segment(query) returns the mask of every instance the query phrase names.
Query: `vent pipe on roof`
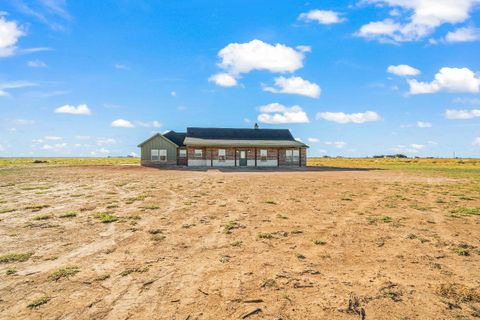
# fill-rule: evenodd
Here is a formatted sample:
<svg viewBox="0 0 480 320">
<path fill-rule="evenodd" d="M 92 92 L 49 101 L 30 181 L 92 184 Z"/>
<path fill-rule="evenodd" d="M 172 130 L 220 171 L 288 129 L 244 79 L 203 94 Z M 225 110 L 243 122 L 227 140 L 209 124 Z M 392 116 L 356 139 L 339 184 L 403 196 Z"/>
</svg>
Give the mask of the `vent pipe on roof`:
<svg viewBox="0 0 480 320">
<path fill-rule="evenodd" d="M 258 123 L 255 123 L 254 125 L 254 129 L 259 129 L 259 127 Z"/>
</svg>

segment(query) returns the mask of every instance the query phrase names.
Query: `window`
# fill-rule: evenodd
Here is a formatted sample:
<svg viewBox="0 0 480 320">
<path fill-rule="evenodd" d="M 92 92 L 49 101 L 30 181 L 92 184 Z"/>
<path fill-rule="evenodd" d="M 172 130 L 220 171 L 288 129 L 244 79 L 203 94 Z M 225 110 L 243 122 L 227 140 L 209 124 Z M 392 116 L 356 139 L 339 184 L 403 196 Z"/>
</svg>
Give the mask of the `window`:
<svg viewBox="0 0 480 320">
<path fill-rule="evenodd" d="M 202 149 L 195 149 L 194 153 L 194 157 L 197 158 L 201 158 L 203 155 Z"/>
<path fill-rule="evenodd" d="M 181 158 L 185 158 L 186 156 L 186 150 L 184 149 L 180 149 L 179 152 L 179 157 Z"/>
<path fill-rule="evenodd" d="M 285 158 L 286 162 L 292 162 L 293 160 L 293 150 L 286 150 L 286 154 Z"/>
<path fill-rule="evenodd" d="M 158 161 L 159 159 L 159 150 L 157 149 L 152 149 L 151 152 L 151 160 L 154 161 Z"/>
<path fill-rule="evenodd" d="M 226 150 L 224 149 L 218 149 L 218 160 L 221 162 L 225 162 L 226 158 Z"/>
<path fill-rule="evenodd" d="M 263 149 L 264 150 L 260 150 L 260 161 L 265 162 L 267 161 L 267 150 Z"/>
<path fill-rule="evenodd" d="M 299 150 L 293 150 L 293 160 L 294 162 L 298 162 L 299 160 Z"/>
<path fill-rule="evenodd" d="M 167 161 L 167 150 L 165 149 L 161 149 L 157 151 L 159 151 L 159 160 L 162 161 Z"/>
</svg>

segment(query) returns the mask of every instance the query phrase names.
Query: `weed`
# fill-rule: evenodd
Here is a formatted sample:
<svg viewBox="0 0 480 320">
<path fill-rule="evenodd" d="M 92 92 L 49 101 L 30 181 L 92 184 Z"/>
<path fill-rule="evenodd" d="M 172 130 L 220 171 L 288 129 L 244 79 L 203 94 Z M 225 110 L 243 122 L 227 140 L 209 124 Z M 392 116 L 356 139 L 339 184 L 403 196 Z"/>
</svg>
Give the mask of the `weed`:
<svg viewBox="0 0 480 320">
<path fill-rule="evenodd" d="M 160 208 L 159 206 L 155 205 L 148 205 L 140 207 L 141 209 L 148 210 L 155 210 Z"/>
<path fill-rule="evenodd" d="M 76 217 L 78 213 L 73 211 L 68 212 L 64 213 L 59 216 L 61 218 L 67 218 Z"/>
<path fill-rule="evenodd" d="M 154 234 L 151 236 L 151 240 L 155 241 L 156 242 L 164 240 L 166 237 L 165 235 L 159 234 Z"/>
<path fill-rule="evenodd" d="M 157 234 L 161 234 L 163 231 L 160 229 L 152 229 L 147 232 L 153 235 Z"/>
<path fill-rule="evenodd" d="M 112 209 L 117 208 L 120 206 L 116 204 L 110 204 L 112 205 L 108 205 L 107 204 L 106 209 Z"/>
<path fill-rule="evenodd" d="M 271 200 L 268 200 L 264 202 L 267 204 L 276 205 L 277 203 L 275 201 Z"/>
<path fill-rule="evenodd" d="M 30 302 L 27 306 L 29 309 L 33 309 L 45 304 L 49 302 L 51 298 L 47 296 L 44 296 L 37 298 Z"/>
<path fill-rule="evenodd" d="M 460 284 L 442 284 L 436 289 L 436 293 L 441 296 L 445 298 L 451 299 L 458 303 L 465 302 L 480 302 L 480 289 L 476 288 L 470 288 Z"/>
<path fill-rule="evenodd" d="M 281 219 L 288 219 L 288 216 L 283 215 L 281 214 L 277 214 L 277 217 Z"/>
<path fill-rule="evenodd" d="M 464 248 L 461 247 L 457 248 L 453 251 L 456 253 L 460 256 L 470 256 L 470 251 L 465 248 Z"/>
<path fill-rule="evenodd" d="M 242 246 L 241 245 L 243 242 L 239 240 L 233 242 L 232 241 L 231 246 L 236 247 Z"/>
<path fill-rule="evenodd" d="M 143 273 L 148 271 L 148 267 L 146 266 L 144 267 L 134 267 L 125 269 L 125 270 L 120 273 L 120 276 L 124 277 L 127 276 L 132 273 Z"/>
<path fill-rule="evenodd" d="M 32 218 L 35 220 L 47 220 L 51 218 L 51 215 L 47 214 L 40 214 L 36 215 Z"/>
<path fill-rule="evenodd" d="M 137 201 L 142 201 L 146 199 L 146 198 L 150 196 L 147 194 L 140 194 L 142 195 L 137 195 L 139 196 L 129 198 L 126 200 L 126 204 L 131 204 Z"/>
<path fill-rule="evenodd" d="M 471 208 L 462 207 L 449 211 L 453 214 L 452 216 L 456 217 L 465 216 L 476 215 L 480 215 L 480 208 Z"/>
<path fill-rule="evenodd" d="M 110 278 L 110 274 L 103 274 L 105 275 L 101 275 L 94 280 L 100 281 L 103 281 L 109 278 Z"/>
<path fill-rule="evenodd" d="M 230 234 L 234 228 L 235 229 L 239 227 L 239 226 L 238 222 L 234 221 L 230 221 L 226 223 L 224 227 L 224 231 L 226 234 Z"/>
<path fill-rule="evenodd" d="M 371 216 L 366 218 L 369 224 L 376 224 L 377 222 L 388 223 L 392 222 L 393 220 L 391 217 L 387 216 Z"/>
<path fill-rule="evenodd" d="M 118 220 L 118 217 L 112 214 L 112 212 L 100 212 L 95 215 L 95 217 L 101 221 L 103 223 L 110 223 L 114 222 Z"/>
<path fill-rule="evenodd" d="M 16 211 L 16 209 L 10 208 L 6 208 L 4 209 L 0 209 L 0 214 L 4 213 L 8 213 Z"/>
<path fill-rule="evenodd" d="M 270 279 L 266 279 L 262 282 L 261 287 L 264 288 L 273 288 L 277 286 L 276 281 L 274 279 L 268 278 Z"/>
<path fill-rule="evenodd" d="M 13 268 L 9 269 L 6 270 L 6 275 L 12 275 L 17 273 L 17 270 Z"/>
<path fill-rule="evenodd" d="M 299 260 L 303 260 L 306 259 L 306 255 L 305 257 L 304 255 L 300 253 L 296 253 L 295 255 Z"/>
<path fill-rule="evenodd" d="M 219 260 L 221 263 L 228 263 L 230 261 L 230 257 L 228 256 L 221 256 Z"/>
<path fill-rule="evenodd" d="M 315 240 L 312 242 L 316 245 L 325 245 L 326 243 L 326 241 L 320 240 Z"/>
<path fill-rule="evenodd" d="M 0 256 L 0 263 L 20 262 L 23 262 L 28 260 L 33 254 L 34 253 L 10 253 L 8 254 L 7 254 Z"/>
<path fill-rule="evenodd" d="M 261 232 L 257 234 L 257 238 L 260 239 L 272 239 L 273 237 L 271 233 L 263 233 Z"/>
<path fill-rule="evenodd" d="M 52 273 L 49 277 L 50 280 L 57 281 L 62 278 L 67 278 L 73 276 L 79 272 L 80 272 L 80 269 L 78 267 L 74 266 L 67 266 L 58 269 Z"/>
<path fill-rule="evenodd" d="M 25 207 L 25 209 L 30 210 L 33 212 L 36 212 L 42 210 L 42 209 L 50 207 L 50 205 L 44 204 L 40 205 L 33 205 Z"/>
</svg>

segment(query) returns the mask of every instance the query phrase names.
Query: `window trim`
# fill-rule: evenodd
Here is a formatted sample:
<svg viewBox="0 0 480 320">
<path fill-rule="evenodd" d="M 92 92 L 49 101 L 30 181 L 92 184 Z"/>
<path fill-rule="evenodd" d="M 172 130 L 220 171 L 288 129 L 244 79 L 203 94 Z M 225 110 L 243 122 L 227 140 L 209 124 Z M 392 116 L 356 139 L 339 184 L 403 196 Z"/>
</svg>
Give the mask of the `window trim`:
<svg viewBox="0 0 480 320">
<path fill-rule="evenodd" d="M 194 149 L 194 158 L 202 158 L 203 156 L 203 149 Z"/>
<path fill-rule="evenodd" d="M 217 157 L 219 162 L 225 162 L 226 160 L 226 149 L 218 149 L 217 153 Z M 223 155 L 220 154 L 221 150 L 223 154 Z"/>
<path fill-rule="evenodd" d="M 150 158 L 151 161 L 158 161 L 160 160 L 159 149 L 151 149 Z M 154 154 L 156 151 L 156 159 L 154 159 L 155 155 Z"/>
<path fill-rule="evenodd" d="M 157 161 L 164 162 L 168 161 L 168 154 L 167 149 L 158 149 L 159 153 L 159 160 Z M 164 159 L 161 158 L 164 157 Z M 163 154 L 164 152 L 164 156 Z"/>
<path fill-rule="evenodd" d="M 179 158 L 186 158 L 187 154 L 187 150 L 185 149 L 179 149 Z"/>
<path fill-rule="evenodd" d="M 268 149 L 261 149 L 260 152 L 260 161 L 263 162 L 267 162 L 268 158 Z M 263 156 L 262 154 L 264 150 L 265 154 Z"/>
</svg>

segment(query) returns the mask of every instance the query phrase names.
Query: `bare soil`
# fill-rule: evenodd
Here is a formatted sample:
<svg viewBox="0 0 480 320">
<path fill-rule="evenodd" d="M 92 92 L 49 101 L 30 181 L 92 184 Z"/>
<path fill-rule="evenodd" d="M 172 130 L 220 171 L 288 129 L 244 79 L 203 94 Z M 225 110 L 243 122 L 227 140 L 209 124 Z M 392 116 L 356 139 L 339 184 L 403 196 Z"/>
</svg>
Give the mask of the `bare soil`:
<svg viewBox="0 0 480 320">
<path fill-rule="evenodd" d="M 480 316 L 480 215 L 474 214 L 480 205 L 480 186 L 467 180 L 429 176 L 409 172 L 382 170 L 338 170 L 269 172 L 244 172 L 160 170 L 135 166 L 69 166 L 57 167 L 1 169 L 0 175 L 0 319 L 372 319 L 472 319 Z"/>
</svg>

